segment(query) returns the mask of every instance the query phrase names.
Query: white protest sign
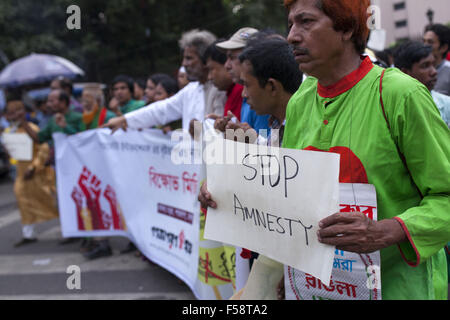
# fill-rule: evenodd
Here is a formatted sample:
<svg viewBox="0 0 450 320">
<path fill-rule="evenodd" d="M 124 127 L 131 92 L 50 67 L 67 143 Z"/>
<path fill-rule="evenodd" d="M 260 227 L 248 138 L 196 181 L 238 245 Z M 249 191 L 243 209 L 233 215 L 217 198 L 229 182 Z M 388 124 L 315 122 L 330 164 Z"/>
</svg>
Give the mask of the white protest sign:
<svg viewBox="0 0 450 320">
<path fill-rule="evenodd" d="M 5 147 L 12 158 L 19 161 L 31 161 L 33 156 L 33 143 L 31 139 L 27 134 L 23 133 L 4 133 L 2 136 L 2 141 Z"/>
<path fill-rule="evenodd" d="M 238 148 L 234 164 L 224 164 L 208 163 L 207 170 L 208 189 L 219 207 L 215 210 L 209 209 L 205 229 L 205 238 L 243 247 L 316 276 L 326 284 L 330 281 L 334 252 L 334 247 L 319 243 L 316 235 L 319 221 L 339 210 L 339 154 L 284 149 L 238 143 L 217 138 L 214 142 L 216 153 L 223 149 L 227 159 L 233 158 L 228 155 Z"/>
</svg>

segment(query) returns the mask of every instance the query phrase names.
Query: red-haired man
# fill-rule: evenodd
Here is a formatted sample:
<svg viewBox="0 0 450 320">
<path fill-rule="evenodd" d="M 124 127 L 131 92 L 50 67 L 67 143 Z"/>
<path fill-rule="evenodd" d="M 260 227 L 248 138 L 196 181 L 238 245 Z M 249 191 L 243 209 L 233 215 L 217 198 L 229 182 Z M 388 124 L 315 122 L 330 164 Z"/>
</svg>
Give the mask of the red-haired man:
<svg viewBox="0 0 450 320">
<path fill-rule="evenodd" d="M 426 87 L 396 69 L 383 69 L 373 65 L 369 58 L 362 56 L 368 37 L 368 14 L 369 0 L 284 0 L 288 9 L 289 30 L 288 41 L 293 45 L 296 58 L 301 70 L 310 76 L 291 99 L 287 109 L 283 147 L 341 153 L 340 183 L 367 183 L 375 186 L 378 204 L 378 221 L 371 221 L 362 213 L 337 213 L 321 221 L 317 235 L 320 242 L 332 245 L 341 250 L 358 253 L 381 251 L 382 299 L 447 299 L 446 265 L 444 247 L 450 239 L 450 185 L 449 181 L 450 171 L 450 131 L 442 120 L 429 92 Z"/>
</svg>

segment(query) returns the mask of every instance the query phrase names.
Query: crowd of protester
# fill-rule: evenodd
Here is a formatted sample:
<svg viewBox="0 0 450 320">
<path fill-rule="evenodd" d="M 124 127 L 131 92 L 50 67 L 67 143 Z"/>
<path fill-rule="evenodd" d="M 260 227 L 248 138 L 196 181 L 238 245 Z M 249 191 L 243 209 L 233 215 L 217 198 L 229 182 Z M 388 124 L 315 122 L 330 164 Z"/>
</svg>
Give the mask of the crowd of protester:
<svg viewBox="0 0 450 320">
<path fill-rule="evenodd" d="M 426 26 L 422 41 L 407 41 L 381 52 L 374 52 L 366 47 L 369 31 L 366 26 L 365 1 L 346 1 L 324 2 L 323 9 L 313 6 L 307 1 L 284 0 L 289 13 L 289 33 L 287 38 L 269 29 L 260 31 L 246 26 L 227 39 L 219 39 L 207 30 L 192 30 L 183 34 L 179 42 L 184 57 L 175 77 L 160 73 L 151 75 L 145 80 L 119 75 L 112 80 L 106 93 L 99 84 L 85 85 L 80 101 L 73 97 L 72 83 L 68 79 L 58 78 L 51 82 L 51 91 L 45 103 L 27 113 L 22 101 L 8 101 L 2 120 L 5 132 L 25 132 L 34 140 L 33 160 L 28 162 L 10 160 L 17 168 L 14 189 L 22 216 L 23 234 L 17 246 L 36 242 L 33 225 L 57 215 L 52 133 L 62 132 L 70 135 L 101 127 L 113 130 L 159 128 L 166 133 L 179 129 L 193 133 L 194 122 L 209 118 L 215 120 L 215 128 L 220 131 L 241 129 L 254 132 L 255 143 L 288 148 L 326 151 L 344 144 L 360 157 L 367 172 L 353 176 L 351 170 L 341 163 L 340 183 L 374 183 L 379 197 L 379 222 L 369 222 L 361 215 L 354 214 L 334 216 L 324 222 L 318 236 L 321 241 L 355 253 L 382 250 L 383 294 L 385 298 L 444 298 L 449 287 L 432 276 L 442 272 L 444 247 L 450 241 L 449 218 L 450 169 L 449 158 L 450 95 L 449 28 L 440 24 Z M 81 250 L 87 259 L 93 259 L 113 254 L 106 238 L 83 239 Z M 198 198 L 204 211 L 218 207 L 204 182 Z M 251 261 L 259 255 L 244 248 L 240 254 Z M 352 229 L 354 225 L 364 225 L 365 237 Z M 350 139 L 349 126 L 355 135 L 351 147 L 347 144 Z M 124 252 L 136 250 L 131 242 Z"/>
</svg>

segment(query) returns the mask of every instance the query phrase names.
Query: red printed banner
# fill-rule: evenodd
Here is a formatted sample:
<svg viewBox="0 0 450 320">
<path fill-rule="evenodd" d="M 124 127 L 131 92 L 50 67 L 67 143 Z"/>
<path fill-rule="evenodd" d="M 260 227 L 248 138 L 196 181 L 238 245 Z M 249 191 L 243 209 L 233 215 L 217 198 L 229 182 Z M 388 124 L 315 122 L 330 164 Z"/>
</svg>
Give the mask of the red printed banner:
<svg viewBox="0 0 450 320">
<path fill-rule="evenodd" d="M 76 207 L 78 227 L 79 231 L 92 230 L 108 230 L 112 228 L 114 230 L 122 230 L 126 231 L 126 223 L 114 189 L 109 183 L 104 187 L 101 180 L 86 167 L 84 167 L 70 196 L 74 202 Z"/>
<path fill-rule="evenodd" d="M 184 171 L 181 176 L 182 177 L 169 174 L 158 173 L 155 168 L 151 165 L 149 172 L 150 185 L 159 189 L 163 188 L 170 191 L 177 191 L 181 190 L 185 193 L 188 192 L 192 194 L 196 193 L 198 182 L 196 178 L 197 174 Z M 182 181 L 182 189 L 180 189 L 180 181 Z"/>
<path fill-rule="evenodd" d="M 381 280 L 380 257 L 379 251 L 369 254 L 357 254 L 340 250 L 336 250 L 334 260 L 331 281 L 329 285 L 325 285 L 318 279 L 309 274 L 300 271 L 285 265 L 285 277 L 286 299 L 293 300 L 381 300 Z M 372 220 L 377 220 L 377 215 L 376 194 L 375 189 L 372 185 L 366 184 L 340 184 L 340 212 L 359 212 L 363 213 Z"/>
</svg>

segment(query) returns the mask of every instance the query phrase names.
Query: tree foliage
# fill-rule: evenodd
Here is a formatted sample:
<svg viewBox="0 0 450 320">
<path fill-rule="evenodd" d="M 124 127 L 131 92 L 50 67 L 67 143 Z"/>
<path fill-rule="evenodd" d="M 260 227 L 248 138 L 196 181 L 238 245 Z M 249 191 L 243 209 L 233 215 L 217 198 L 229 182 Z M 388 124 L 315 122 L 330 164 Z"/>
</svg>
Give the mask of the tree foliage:
<svg viewBox="0 0 450 320">
<path fill-rule="evenodd" d="M 241 27 L 248 26 L 259 28 L 273 28 L 284 35 L 286 19 L 282 1 L 265 0 L 261 1 L 246 0 L 80 0 L 0 0 L 0 48 L 11 61 L 34 52 L 60 55 L 74 62 L 87 72 L 86 80 L 93 81 L 109 82 L 116 74 L 123 73 L 138 77 L 144 77 L 155 72 L 175 73 L 181 62 L 181 58 L 178 41 L 183 32 L 196 28 L 209 30 L 219 37 L 228 37 Z M 81 10 L 81 30 L 69 30 L 65 25 L 69 16 L 66 12 L 67 6 L 77 4 Z"/>
</svg>

